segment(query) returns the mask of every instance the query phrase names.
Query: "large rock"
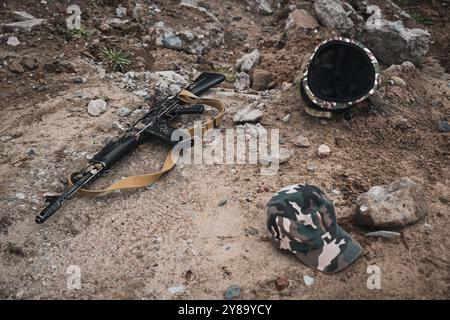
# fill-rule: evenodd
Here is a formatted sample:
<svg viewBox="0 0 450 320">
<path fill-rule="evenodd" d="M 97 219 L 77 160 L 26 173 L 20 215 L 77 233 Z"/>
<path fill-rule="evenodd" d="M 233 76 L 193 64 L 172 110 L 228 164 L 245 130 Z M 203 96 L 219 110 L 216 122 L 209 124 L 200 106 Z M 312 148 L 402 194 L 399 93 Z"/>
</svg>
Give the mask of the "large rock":
<svg viewBox="0 0 450 320">
<path fill-rule="evenodd" d="M 396 64 L 400 64 L 405 61 L 410 61 L 416 65 L 420 64 L 429 50 L 429 44 L 431 37 L 427 31 L 420 29 L 409 29 L 404 27 L 403 23 L 399 20 L 394 22 L 379 18 L 369 19 L 364 26 L 364 32 L 361 39 L 363 43 L 371 49 L 377 58 L 387 65 Z"/>
<path fill-rule="evenodd" d="M 252 88 L 255 90 L 259 91 L 267 89 L 271 86 L 273 81 L 273 77 L 272 73 L 266 70 L 258 68 L 254 70 L 253 75 L 253 79 Z"/>
<path fill-rule="evenodd" d="M 359 28 L 356 27 L 362 24 L 363 19 L 352 6 L 345 2 L 340 0 L 315 0 L 313 7 L 318 19 L 321 24 L 338 32 L 347 37 L 353 37 L 359 33 Z"/>
<path fill-rule="evenodd" d="M 360 224 L 372 227 L 383 228 L 390 228 L 401 227 L 411 223 L 415 222 L 426 215 L 428 211 L 428 207 L 425 193 L 422 187 L 408 177 L 404 177 L 387 186 L 375 186 L 369 189 L 369 191 L 360 195 L 356 200 L 357 210 L 356 219 Z"/>
<path fill-rule="evenodd" d="M 299 9 L 290 13 L 290 14 L 287 20 L 285 28 L 286 31 L 292 29 L 315 29 L 319 27 L 319 25 L 315 18 L 307 11 L 303 9 Z"/>
</svg>

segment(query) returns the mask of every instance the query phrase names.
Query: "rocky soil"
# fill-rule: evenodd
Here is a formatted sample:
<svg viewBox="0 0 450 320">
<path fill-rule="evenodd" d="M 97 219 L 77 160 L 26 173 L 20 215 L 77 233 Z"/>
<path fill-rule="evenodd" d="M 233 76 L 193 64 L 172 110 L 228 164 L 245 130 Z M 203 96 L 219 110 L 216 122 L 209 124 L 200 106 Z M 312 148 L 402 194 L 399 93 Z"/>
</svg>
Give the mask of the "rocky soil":
<svg viewBox="0 0 450 320">
<path fill-rule="evenodd" d="M 0 299 L 98 298 L 159 299 L 195 298 L 274 299 L 319 299 L 450 298 L 450 207 L 450 82 L 448 1 L 351 1 L 335 0 L 297 1 L 293 0 L 159 1 L 76 0 L 81 10 L 81 30 L 68 30 L 66 1 L 18 1 L 1 2 L 0 9 Z M 45 224 L 36 225 L 33 218 L 45 205 L 45 195 L 63 191 L 68 173 L 81 168 L 109 138 L 119 134 L 158 98 L 176 92 L 201 72 L 210 70 L 226 74 L 226 81 L 207 95 L 223 101 L 227 109 L 222 128 L 244 127 L 248 130 L 279 129 L 281 146 L 287 150 L 277 175 L 260 175 L 261 165 L 182 165 L 175 168 L 154 185 L 143 190 L 119 192 L 95 198 L 75 197 Z M 277 251 L 268 240 L 265 205 L 278 188 L 304 182 L 320 186 L 335 203 L 338 223 L 364 246 L 364 254 L 345 271 L 331 276 L 308 268 L 290 254 Z M 304 65 L 317 44 L 333 35 L 347 35 L 365 42 L 375 53 L 382 66 L 381 87 L 373 97 L 359 105 L 350 121 L 341 117 L 325 120 L 306 115 L 296 89 Z M 404 221 L 392 210 L 396 223 L 381 223 L 382 228 L 358 223 L 357 213 L 361 211 L 360 194 L 385 189 L 406 176 L 415 193 L 399 192 L 409 203 L 426 201 L 417 214 L 406 208 L 409 218 Z M 99 188 L 125 176 L 158 170 L 164 159 L 168 148 L 156 140 L 138 149 L 94 186 Z M 120 50 L 130 58 L 120 71 L 105 59 L 104 48 Z M 369 290 L 367 267 L 373 265 L 381 267 L 381 289 Z M 73 287 L 73 266 L 81 272 L 81 285 Z M 367 232 L 387 231 L 369 237 Z"/>
</svg>

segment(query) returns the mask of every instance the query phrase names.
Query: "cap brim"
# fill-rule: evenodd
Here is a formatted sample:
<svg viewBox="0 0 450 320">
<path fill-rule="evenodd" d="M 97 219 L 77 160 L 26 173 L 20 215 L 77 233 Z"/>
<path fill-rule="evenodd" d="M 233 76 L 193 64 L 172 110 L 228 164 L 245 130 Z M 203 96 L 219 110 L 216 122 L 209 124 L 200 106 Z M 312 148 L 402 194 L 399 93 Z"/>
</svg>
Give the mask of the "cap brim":
<svg viewBox="0 0 450 320">
<path fill-rule="evenodd" d="M 359 243 L 355 240 L 339 226 L 337 226 L 336 237 L 331 239 L 324 240 L 325 245 L 321 248 L 305 252 L 297 251 L 294 253 L 297 258 L 310 267 L 326 273 L 335 273 L 341 271 L 351 264 L 362 252 L 362 248 Z"/>
</svg>

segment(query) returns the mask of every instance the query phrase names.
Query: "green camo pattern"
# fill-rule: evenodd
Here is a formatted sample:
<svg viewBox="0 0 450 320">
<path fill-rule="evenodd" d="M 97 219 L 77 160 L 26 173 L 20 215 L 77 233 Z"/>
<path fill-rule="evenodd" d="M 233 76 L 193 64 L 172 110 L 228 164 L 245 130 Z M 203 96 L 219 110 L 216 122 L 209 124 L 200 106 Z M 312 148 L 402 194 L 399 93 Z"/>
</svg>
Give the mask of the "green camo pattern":
<svg viewBox="0 0 450 320">
<path fill-rule="evenodd" d="M 355 260 L 362 251 L 361 246 L 336 223 L 336 218 L 333 204 L 320 189 L 314 186 L 297 184 L 281 189 L 272 197 L 267 206 L 268 219 L 267 226 L 273 243 L 277 248 L 291 251 L 303 262 L 311 267 L 324 272 L 331 273 L 341 271 Z"/>
</svg>

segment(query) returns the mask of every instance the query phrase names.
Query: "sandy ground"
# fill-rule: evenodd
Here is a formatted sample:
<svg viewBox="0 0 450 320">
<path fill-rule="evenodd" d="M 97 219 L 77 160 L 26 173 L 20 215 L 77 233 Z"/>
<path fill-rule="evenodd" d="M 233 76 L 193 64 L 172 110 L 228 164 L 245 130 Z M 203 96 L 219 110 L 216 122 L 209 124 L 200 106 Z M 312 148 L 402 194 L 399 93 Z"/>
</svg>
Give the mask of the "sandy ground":
<svg viewBox="0 0 450 320">
<path fill-rule="evenodd" d="M 280 90 L 282 81 L 292 82 L 305 54 L 330 33 L 323 29 L 316 35 L 298 35 L 281 49 L 258 40 L 272 33 L 276 39 L 283 24 L 276 17 L 250 17 L 255 23 L 249 26 L 240 20 L 233 20 L 226 27 L 226 37 L 243 30 L 249 34 L 250 47 L 258 47 L 263 55 L 261 67 L 273 70 L 279 69 L 276 88 L 263 95 L 264 113 L 262 125 L 269 129 L 279 129 L 286 147 L 294 154 L 275 176 L 260 176 L 260 165 L 182 165 L 164 176 L 151 190 L 126 191 L 94 198 L 76 197 L 43 225 L 34 224 L 34 217 L 44 206 L 43 193 L 56 190 L 59 180 L 88 163 L 85 156 L 96 152 L 109 137 L 120 133 L 112 124 L 119 119 L 117 111 L 122 105 L 133 106 L 145 103 L 141 98 L 120 88 L 100 72 L 81 51 L 84 40 L 72 40 L 65 44 L 62 36 L 51 30 L 37 31 L 26 36 L 26 45 L 12 49 L 2 42 L 0 53 L 2 59 L 31 56 L 38 60 L 40 68 L 17 75 L 1 68 L 0 136 L 10 135 L 13 139 L 0 142 L 0 295 L 3 299 L 92 298 L 163 299 L 222 299 L 227 286 L 238 285 L 242 288 L 241 299 L 321 299 L 450 298 L 450 241 L 447 235 L 450 227 L 450 143 L 448 134 L 436 131 L 439 116 L 450 115 L 450 77 L 440 60 L 430 55 L 420 70 L 399 74 L 408 83 L 406 88 L 387 88 L 394 115 L 387 118 L 367 103 L 358 108 L 351 123 L 338 118 L 324 122 L 309 116 L 303 111 L 294 86 L 285 91 Z M 304 182 L 317 185 L 329 195 L 336 205 L 338 223 L 362 244 L 365 253 L 346 270 L 334 275 L 326 275 L 308 268 L 292 256 L 275 250 L 267 238 L 265 205 L 275 191 L 287 185 Z M 401 229 L 401 237 L 389 240 L 364 237 L 368 230 L 356 225 L 352 217 L 355 211 L 354 199 L 372 186 L 389 183 L 403 176 L 413 177 L 424 187 L 429 204 L 429 213 L 425 219 Z M 221 64 L 232 66 L 245 49 L 230 40 L 224 49 L 217 48 L 194 63 L 190 55 L 165 49 L 154 49 L 148 71 L 166 70 L 172 57 L 180 66 L 193 65 L 199 70 L 209 70 L 208 65 Z M 95 186 L 99 187 L 121 177 L 156 170 L 162 163 L 168 148 L 153 141 L 128 157 Z M 233 128 L 232 116 L 239 108 L 250 103 L 246 95 L 228 94 L 231 85 L 227 83 L 209 93 L 210 97 L 221 99 L 227 107 L 223 128 Z M 77 73 L 89 77 L 85 84 L 72 84 L 73 72 L 51 73 L 40 67 L 58 56 L 62 50 Z M 108 111 L 96 119 L 86 113 L 87 101 L 97 97 L 107 98 Z M 213 1 L 212 10 L 223 16 L 247 15 L 243 3 L 230 1 L 231 10 L 219 4 Z M 369 290 L 367 268 L 370 264 L 381 267 L 382 290 Z M 81 289 L 68 290 L 68 266 L 77 266 L 81 272 Z M 297 148 L 290 141 L 299 134 L 307 136 L 312 145 L 308 148 Z M 331 147 L 331 155 L 323 159 L 316 157 L 317 146 L 324 143 Z M 280 292 L 276 289 L 275 280 L 280 277 L 288 278 L 289 286 Z M 166 289 L 183 284 L 185 291 L 174 295 Z M 7 5 L 12 9 L 24 8 L 24 2 L 17 1 Z M 304 284 L 303 275 L 314 277 L 311 287 Z M 291 115 L 289 122 L 280 121 L 287 114 Z M 134 41 L 130 38 L 122 38 L 125 45 Z M 227 57 L 219 57 L 218 51 L 227 52 Z M 226 205 L 217 204 L 226 197 Z M 330 192 L 339 189 L 339 196 Z M 39 52 L 48 49 L 47 56 Z"/>
</svg>

